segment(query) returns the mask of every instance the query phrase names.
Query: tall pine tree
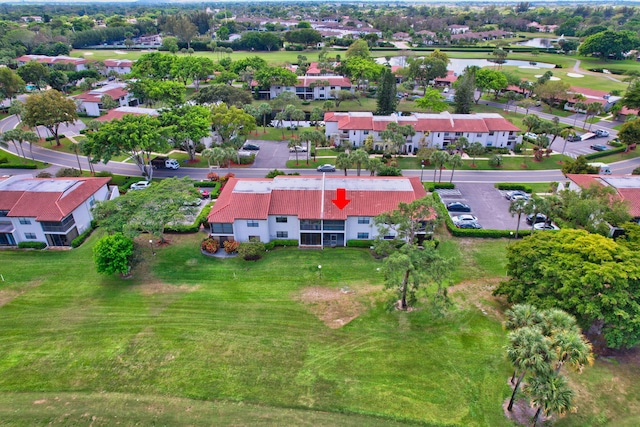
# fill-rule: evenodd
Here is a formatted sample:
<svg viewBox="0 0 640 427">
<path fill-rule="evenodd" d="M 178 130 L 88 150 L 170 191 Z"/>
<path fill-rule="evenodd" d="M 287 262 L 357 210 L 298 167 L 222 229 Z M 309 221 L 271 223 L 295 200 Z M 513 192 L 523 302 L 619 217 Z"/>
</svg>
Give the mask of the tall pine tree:
<svg viewBox="0 0 640 427">
<path fill-rule="evenodd" d="M 377 96 L 377 114 L 382 115 L 388 115 L 394 113 L 397 105 L 395 77 L 389 68 L 384 68 L 381 74 L 378 87 Z"/>
<path fill-rule="evenodd" d="M 471 106 L 474 101 L 475 81 L 475 75 L 472 71 L 466 70 L 457 83 L 456 92 L 454 96 L 455 114 L 470 114 L 471 110 Z"/>
</svg>

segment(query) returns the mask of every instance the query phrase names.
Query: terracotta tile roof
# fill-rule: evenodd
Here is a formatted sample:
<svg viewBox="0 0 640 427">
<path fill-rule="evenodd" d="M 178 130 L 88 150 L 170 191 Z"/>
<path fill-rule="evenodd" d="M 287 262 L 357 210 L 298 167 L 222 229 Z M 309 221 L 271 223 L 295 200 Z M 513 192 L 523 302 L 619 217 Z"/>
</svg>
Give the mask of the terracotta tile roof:
<svg viewBox="0 0 640 427">
<path fill-rule="evenodd" d="M 0 189 L 0 209 L 9 211 L 8 217 L 25 217 L 34 218 L 38 221 L 59 221 L 72 212 L 92 195 L 109 182 L 110 178 L 26 178 L 18 181 L 25 181 L 36 185 L 40 183 L 69 181 L 69 185 L 65 187 L 64 191 L 58 190 L 49 191 L 9 190 L 10 191 Z"/>
<path fill-rule="evenodd" d="M 351 81 L 347 77 L 339 76 L 298 76 L 298 83 L 294 86 L 299 87 L 309 87 L 313 83 L 320 86 L 318 83 L 319 82 L 329 81 L 329 85 L 322 84 L 322 86 L 330 86 L 351 87 L 352 85 Z"/>
<path fill-rule="evenodd" d="M 435 82 L 444 82 L 451 83 L 455 82 L 458 78 L 453 70 L 449 70 L 447 71 L 447 75 L 446 77 L 442 77 L 434 78 Z"/>
<path fill-rule="evenodd" d="M 484 118 L 484 121 L 489 131 L 510 131 L 519 132 L 522 130 L 516 126 L 506 119 L 502 118 Z"/>
<path fill-rule="evenodd" d="M 582 188 L 588 188 L 594 185 L 607 186 L 614 188 L 621 199 L 628 203 L 629 209 L 629 213 L 636 218 L 640 217 L 640 177 L 636 177 L 627 175 L 611 175 L 603 176 L 599 175 L 577 174 L 567 174 L 567 178 Z"/>
<path fill-rule="evenodd" d="M 126 68 L 132 66 L 134 61 L 130 60 L 122 59 L 124 60 L 110 59 L 109 59 L 104 61 L 105 66 L 110 67 L 122 67 Z"/>
<path fill-rule="evenodd" d="M 372 117 L 351 117 L 347 116 L 340 119 L 338 123 L 338 128 L 341 130 L 369 130 L 373 129 L 373 121 Z"/>
<path fill-rule="evenodd" d="M 25 62 L 35 61 L 46 64 L 65 63 L 72 63 L 77 65 L 89 62 L 85 59 L 81 58 L 76 58 L 65 56 L 58 56 L 32 55 L 23 55 L 16 59 L 19 62 Z"/>
<path fill-rule="evenodd" d="M 221 193 L 208 218 L 208 222 L 228 223 L 238 219 L 266 219 L 268 215 L 295 215 L 300 219 L 345 219 L 349 216 L 374 216 L 396 209 L 400 202 L 408 203 L 425 196 L 426 192 L 417 177 L 326 177 L 326 188 L 324 194 L 324 217 L 322 218 L 322 178 L 296 177 L 283 176 L 272 179 L 230 179 Z M 331 185 L 345 186 L 346 196 L 351 202 L 342 210 L 337 208 L 332 202 L 336 194 Z M 238 182 L 260 182 L 264 185 L 276 187 L 265 191 L 243 192 L 236 189 Z M 307 181 L 307 189 L 296 188 L 288 189 L 278 187 L 297 180 Z M 381 185 L 386 185 L 387 190 L 358 189 L 370 182 L 379 181 Z"/>
</svg>

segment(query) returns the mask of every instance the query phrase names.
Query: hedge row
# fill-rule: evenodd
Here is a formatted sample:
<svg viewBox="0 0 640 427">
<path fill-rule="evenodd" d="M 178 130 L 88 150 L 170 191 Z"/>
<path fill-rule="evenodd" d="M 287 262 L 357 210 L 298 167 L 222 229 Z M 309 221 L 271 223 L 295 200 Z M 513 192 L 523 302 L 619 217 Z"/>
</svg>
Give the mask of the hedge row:
<svg viewBox="0 0 640 427">
<path fill-rule="evenodd" d="M 25 249 L 45 249 L 48 245 L 44 242 L 35 241 L 31 242 L 19 242 L 18 244 L 18 248 Z"/>
<path fill-rule="evenodd" d="M 202 210 L 198 215 L 192 224 L 186 224 L 172 225 L 165 227 L 165 232 L 174 233 L 195 233 L 199 231 L 201 225 L 207 225 L 207 219 L 213 205 L 213 203 L 208 203 Z"/>
<path fill-rule="evenodd" d="M 33 164 L 18 164 L 4 163 L 0 163 L 0 168 L 15 169 L 37 169 L 37 165 Z"/>
<path fill-rule="evenodd" d="M 269 242 L 265 244 L 265 249 L 270 250 L 274 248 L 279 246 L 284 247 L 295 247 L 299 246 L 299 241 L 294 239 L 277 239 Z"/>
<path fill-rule="evenodd" d="M 50 136 L 45 138 L 45 141 L 51 141 L 55 140 L 55 136 Z M 66 136 L 63 134 L 59 134 L 58 139 L 61 140 L 65 138 Z"/>
<path fill-rule="evenodd" d="M 427 190 L 427 191 L 432 192 L 437 189 L 454 189 L 455 187 L 455 183 L 441 182 L 436 183 L 432 182 L 426 182 L 422 185 L 424 185 Z"/>
<path fill-rule="evenodd" d="M 495 186 L 498 190 L 518 190 L 523 191 L 527 193 L 532 193 L 533 189 L 532 188 L 522 184 L 504 183 L 496 183 Z"/>
<path fill-rule="evenodd" d="M 347 247 L 362 248 L 369 248 L 374 245 L 373 244 L 373 240 L 347 240 Z"/>
<path fill-rule="evenodd" d="M 88 228 L 81 234 L 72 240 L 71 245 L 72 248 L 76 248 L 82 245 L 82 244 L 91 234 L 96 227 L 96 225 L 95 221 L 91 221 L 89 228 Z"/>
<path fill-rule="evenodd" d="M 463 229 L 457 228 L 453 222 L 440 198 L 438 193 L 433 194 L 434 199 L 437 203 L 438 213 L 444 218 L 447 228 L 454 237 L 469 237 L 492 238 L 513 238 L 516 232 L 512 230 L 499 230 L 477 229 Z M 518 236 L 521 237 L 531 234 L 531 230 L 519 230 Z"/>
<path fill-rule="evenodd" d="M 603 151 L 591 153 L 584 156 L 587 160 L 591 160 L 607 156 L 613 154 L 622 153 L 628 148 L 625 146 L 621 147 Z"/>
</svg>

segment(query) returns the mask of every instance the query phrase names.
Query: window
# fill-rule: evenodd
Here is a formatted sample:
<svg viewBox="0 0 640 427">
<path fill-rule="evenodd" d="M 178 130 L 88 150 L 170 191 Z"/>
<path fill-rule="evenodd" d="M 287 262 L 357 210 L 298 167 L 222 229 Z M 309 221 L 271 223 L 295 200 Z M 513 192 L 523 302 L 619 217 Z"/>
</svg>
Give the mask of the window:
<svg viewBox="0 0 640 427">
<path fill-rule="evenodd" d="M 276 223 L 286 223 L 288 222 L 288 218 L 286 217 L 276 217 Z"/>
<path fill-rule="evenodd" d="M 478 137 L 482 137 L 482 133 L 477 133 L 476 136 Z"/>
<path fill-rule="evenodd" d="M 364 130 L 364 135 L 369 135 L 369 130 Z"/>
<path fill-rule="evenodd" d="M 211 232 L 214 234 L 233 234 L 233 224 L 231 223 L 211 223 Z"/>
<path fill-rule="evenodd" d="M 357 235 L 357 239 L 369 239 L 369 233 L 365 232 L 358 232 Z"/>
<path fill-rule="evenodd" d="M 300 220 L 300 229 L 303 230 L 320 230 L 321 228 L 321 221 L 319 220 Z"/>
<path fill-rule="evenodd" d="M 440 133 L 437 133 L 437 137 L 439 138 L 441 136 Z"/>
<path fill-rule="evenodd" d="M 27 225 L 31 224 L 31 220 L 28 218 L 19 218 L 19 223 L 23 225 Z"/>
<path fill-rule="evenodd" d="M 345 229 L 344 225 L 345 221 L 341 220 L 324 220 L 324 230 L 332 231 L 336 231 L 343 230 Z"/>
<path fill-rule="evenodd" d="M 392 240 L 396 237 L 393 235 L 386 235 L 382 238 L 385 240 Z"/>
<path fill-rule="evenodd" d="M 25 238 L 28 239 L 32 239 L 32 240 L 37 238 L 35 233 L 25 233 Z"/>
<path fill-rule="evenodd" d="M 358 217 L 358 224 L 369 224 L 370 222 L 370 218 L 368 217 Z"/>
<path fill-rule="evenodd" d="M 247 223 L 247 227 L 251 227 L 256 228 L 254 227 L 259 227 L 259 225 L 258 221 L 252 220 L 248 220 Z"/>
<path fill-rule="evenodd" d="M 493 136 L 494 135 L 494 131 L 490 131 L 489 134 L 489 136 Z"/>
<path fill-rule="evenodd" d="M 92 195 L 89 199 L 89 203 L 90 207 L 93 207 L 95 203 L 95 197 Z"/>
<path fill-rule="evenodd" d="M 455 132 L 455 136 L 458 137 L 462 136 L 464 134 L 461 132 Z"/>
<path fill-rule="evenodd" d="M 515 132 L 511 131 L 509 132 L 509 136 L 511 136 L 515 134 L 513 133 Z"/>
<path fill-rule="evenodd" d="M 8 215 L 9 211 L 7 210 L 0 210 L 0 217 L 6 217 Z"/>
<path fill-rule="evenodd" d="M 279 238 L 285 239 L 288 238 L 288 232 L 286 231 L 277 231 L 276 233 L 276 237 Z"/>
</svg>

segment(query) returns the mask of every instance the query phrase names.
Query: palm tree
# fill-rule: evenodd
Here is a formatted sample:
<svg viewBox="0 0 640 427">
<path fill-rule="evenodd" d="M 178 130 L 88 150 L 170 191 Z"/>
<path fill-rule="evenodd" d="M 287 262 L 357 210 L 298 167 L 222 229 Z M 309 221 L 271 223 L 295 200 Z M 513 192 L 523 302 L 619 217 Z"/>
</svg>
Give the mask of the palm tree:
<svg viewBox="0 0 640 427">
<path fill-rule="evenodd" d="M 578 93 L 573 95 L 574 103 L 574 110 L 576 114 L 576 116 L 574 120 L 574 127 L 576 124 L 577 118 L 580 111 L 584 111 L 584 101 L 586 100 L 586 96 L 580 93 Z"/>
<path fill-rule="evenodd" d="M 435 151 L 431 157 L 431 162 L 434 166 L 434 183 L 435 181 L 435 173 L 439 168 L 440 173 L 439 177 L 438 182 L 441 182 L 442 167 L 449 161 L 450 155 L 445 151 Z"/>
<path fill-rule="evenodd" d="M 276 113 L 275 118 L 275 119 L 280 127 L 281 127 L 282 133 L 282 140 L 286 139 L 285 138 L 285 134 L 284 130 L 283 121 L 286 120 L 286 113 L 285 113 L 281 111 L 281 112 Z"/>
<path fill-rule="evenodd" d="M 357 172 L 357 176 L 360 176 L 362 167 L 366 165 L 369 159 L 368 153 L 364 149 L 360 148 L 355 150 L 350 153 L 349 158 L 351 163 L 356 166 Z"/>
<path fill-rule="evenodd" d="M 382 166 L 383 164 L 382 160 L 377 157 L 373 157 L 369 159 L 367 164 L 367 168 L 370 172 L 370 176 L 375 176 L 376 172 L 378 172 Z"/>
<path fill-rule="evenodd" d="M 534 427 L 536 426 L 542 412 L 548 416 L 553 413 L 564 414 L 572 408 L 573 391 L 568 386 L 567 381 L 563 376 L 552 374 L 533 376 L 525 387 L 525 391 L 530 397 L 532 404 L 537 406 L 538 408 L 532 421 Z"/>
<path fill-rule="evenodd" d="M 298 155 L 298 149 L 296 148 L 298 145 L 298 141 L 291 139 L 290 141 L 289 139 L 288 146 L 289 148 L 294 150 L 296 161 L 296 166 L 300 165 L 299 164 Z"/>
<path fill-rule="evenodd" d="M 16 128 L 5 131 L 0 138 L 3 143 L 2 146 L 7 146 L 7 144 L 10 140 L 12 142 L 16 150 L 16 155 L 23 157 L 26 161 L 26 156 L 24 152 L 23 143 L 29 141 L 32 160 L 34 159 L 32 148 L 32 144 L 36 143 L 39 139 L 35 133 L 31 131 L 25 131 L 19 128 Z M 17 149 L 19 145 L 20 149 Z"/>
<path fill-rule="evenodd" d="M 295 109 L 292 113 L 291 116 L 291 120 L 295 120 L 296 122 L 296 128 L 298 128 L 299 130 L 300 125 L 300 121 L 305 119 L 306 115 L 305 112 L 299 109 Z"/>
<path fill-rule="evenodd" d="M 81 151 L 78 143 L 74 142 L 72 142 L 71 147 L 72 151 L 75 153 L 76 157 L 80 172 L 81 173 L 83 172 L 79 158 L 79 154 Z"/>
<path fill-rule="evenodd" d="M 287 105 L 284 110 L 284 112 L 286 119 L 290 122 L 290 126 L 292 133 L 291 135 L 293 136 L 293 126 L 291 126 L 292 122 L 292 117 L 294 113 L 298 109 L 293 105 Z"/>
<path fill-rule="evenodd" d="M 474 142 L 467 148 L 467 152 L 472 156 L 472 166 L 476 166 L 475 162 L 477 155 L 484 153 L 485 149 L 485 147 L 479 142 Z"/>
<path fill-rule="evenodd" d="M 330 100 L 326 100 L 323 104 L 323 110 L 326 112 L 333 110 L 336 108 L 335 103 L 334 101 Z"/>
<path fill-rule="evenodd" d="M 306 141 L 306 162 L 307 166 L 309 164 L 310 146 L 310 141 L 314 138 L 313 131 L 306 129 L 302 131 L 299 133 L 300 142 L 305 141 Z"/>
<path fill-rule="evenodd" d="M 565 364 L 575 371 L 582 371 L 585 365 L 593 365 L 592 345 L 584 337 L 580 332 L 571 330 L 569 331 L 563 331 L 553 335 L 552 340 L 552 346 L 556 353 L 556 366 L 555 373 L 559 374 L 560 370 Z"/>
<path fill-rule="evenodd" d="M 575 128 L 571 127 L 566 127 L 568 128 L 565 128 L 560 131 L 560 135 L 564 140 L 563 148 L 562 150 L 562 154 L 564 157 L 567 141 L 567 139 L 571 136 L 576 136 Z"/>
<path fill-rule="evenodd" d="M 322 109 L 318 107 L 314 107 L 310 115 L 310 120 L 314 122 L 316 130 L 318 130 L 319 126 L 319 122 L 323 119 L 323 113 Z"/>
<path fill-rule="evenodd" d="M 344 171 L 345 176 L 347 176 L 347 172 L 350 167 L 351 167 L 352 163 L 350 158 L 347 154 L 343 152 L 338 154 L 336 160 L 336 168 L 341 169 L 345 170 Z"/>
<path fill-rule="evenodd" d="M 574 120 L 574 125 L 572 126 L 575 126 L 579 115 L 581 112 L 586 112 L 587 104 L 586 104 L 582 102 L 577 102 L 574 104 L 574 108 L 576 112 L 576 114 Z M 585 120 L 586 122 L 586 117 Z M 583 128 L 584 130 L 584 125 Z"/>
<path fill-rule="evenodd" d="M 541 119 L 537 116 L 532 114 L 528 114 L 522 119 L 522 123 L 527 127 L 527 132 L 531 132 L 532 130 L 533 129 L 539 126 L 541 122 Z"/>
<path fill-rule="evenodd" d="M 519 238 L 518 237 L 522 214 L 526 212 L 527 208 L 527 201 L 523 199 L 519 199 L 511 202 L 509 208 L 509 212 L 513 217 L 516 213 L 518 218 L 517 221 L 517 225 L 515 233 L 515 239 Z"/>
<path fill-rule="evenodd" d="M 456 154 L 449 157 L 448 162 L 452 169 L 451 172 L 450 179 L 450 183 L 452 182 L 453 176 L 455 169 L 460 167 L 463 165 L 463 161 L 461 156 L 458 154 Z"/>
<path fill-rule="evenodd" d="M 505 324 L 505 328 L 510 331 L 512 331 L 524 327 L 531 327 L 539 325 L 543 322 L 544 318 L 543 314 L 535 307 L 529 304 L 516 304 L 505 312 L 506 317 Z"/>
<path fill-rule="evenodd" d="M 602 113 L 603 109 L 602 105 L 596 102 L 594 102 L 587 104 L 585 123 L 585 128 L 586 126 L 586 121 L 588 121 L 589 116 L 595 117 L 596 115 Z M 589 131 L 591 130 L 592 124 L 593 123 L 589 123 Z"/>
<path fill-rule="evenodd" d="M 508 338 L 509 342 L 506 349 L 507 357 L 514 367 L 514 374 L 517 378 L 511 398 L 507 410 L 512 411 L 517 392 L 527 372 L 531 372 L 535 374 L 548 373 L 550 370 L 550 364 L 554 358 L 553 353 L 546 338 L 537 327 L 523 327 L 509 333 Z"/>
<path fill-rule="evenodd" d="M 244 112 L 255 118 L 257 123 L 258 121 L 261 116 L 261 115 L 258 111 L 253 105 L 249 104 L 245 104 L 242 108 Z M 258 135 L 258 131 L 256 127 L 256 136 Z"/>
</svg>

